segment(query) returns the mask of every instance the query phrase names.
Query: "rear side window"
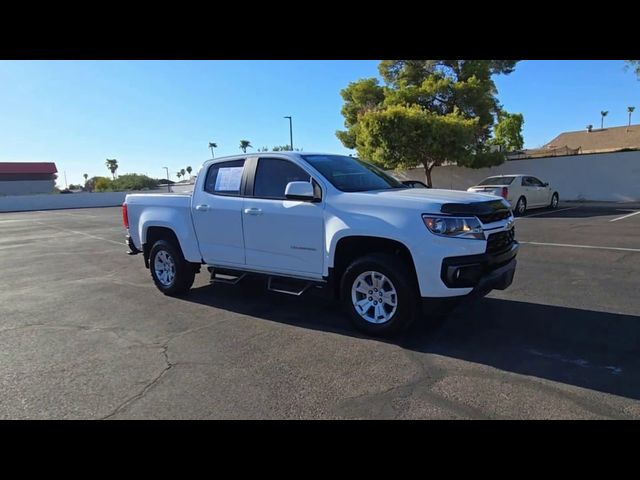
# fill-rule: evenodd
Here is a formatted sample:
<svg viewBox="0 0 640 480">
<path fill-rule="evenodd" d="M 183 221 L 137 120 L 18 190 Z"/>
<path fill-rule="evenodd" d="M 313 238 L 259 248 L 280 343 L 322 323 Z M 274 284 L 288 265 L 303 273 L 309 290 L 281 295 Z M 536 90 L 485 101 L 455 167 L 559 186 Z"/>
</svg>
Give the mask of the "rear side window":
<svg viewBox="0 0 640 480">
<path fill-rule="evenodd" d="M 212 165 L 209 169 L 207 175 L 204 188 L 207 193 L 236 196 L 240 195 L 241 182 L 244 165 L 245 160 L 236 160 Z"/>
<path fill-rule="evenodd" d="M 289 182 L 300 181 L 310 182 L 312 179 L 309 173 L 305 172 L 303 169 L 291 162 L 283 159 L 269 158 L 260 158 L 257 167 L 254 184 L 254 196 L 264 198 L 285 199 L 285 191 L 286 187 Z"/>
</svg>

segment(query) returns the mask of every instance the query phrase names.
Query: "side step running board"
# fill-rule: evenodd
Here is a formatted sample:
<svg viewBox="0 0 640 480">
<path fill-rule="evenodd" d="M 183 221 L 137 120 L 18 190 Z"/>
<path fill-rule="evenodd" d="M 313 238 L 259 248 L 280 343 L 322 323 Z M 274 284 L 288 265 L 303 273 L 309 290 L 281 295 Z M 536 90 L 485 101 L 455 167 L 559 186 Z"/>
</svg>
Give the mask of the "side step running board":
<svg viewBox="0 0 640 480">
<path fill-rule="evenodd" d="M 301 295 L 309 289 L 314 284 L 311 282 L 302 283 L 299 281 L 279 278 L 270 276 L 268 279 L 267 289 L 274 292 L 297 296 Z"/>
<path fill-rule="evenodd" d="M 247 274 L 245 273 L 241 274 L 237 276 L 220 273 L 211 272 L 210 283 L 220 283 L 234 285 L 241 281 Z"/>
</svg>

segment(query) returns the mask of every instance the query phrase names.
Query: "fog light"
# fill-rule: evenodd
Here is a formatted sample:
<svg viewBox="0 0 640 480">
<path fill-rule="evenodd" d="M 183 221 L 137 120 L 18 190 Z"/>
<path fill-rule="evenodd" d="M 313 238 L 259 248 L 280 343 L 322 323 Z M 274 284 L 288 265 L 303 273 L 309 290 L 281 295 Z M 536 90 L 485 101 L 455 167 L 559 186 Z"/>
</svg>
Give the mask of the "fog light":
<svg viewBox="0 0 640 480">
<path fill-rule="evenodd" d="M 447 280 L 446 282 L 449 287 L 456 288 L 474 287 L 477 284 L 482 274 L 482 264 L 469 264 L 471 265 L 455 266 L 449 266 L 447 269 Z"/>
</svg>

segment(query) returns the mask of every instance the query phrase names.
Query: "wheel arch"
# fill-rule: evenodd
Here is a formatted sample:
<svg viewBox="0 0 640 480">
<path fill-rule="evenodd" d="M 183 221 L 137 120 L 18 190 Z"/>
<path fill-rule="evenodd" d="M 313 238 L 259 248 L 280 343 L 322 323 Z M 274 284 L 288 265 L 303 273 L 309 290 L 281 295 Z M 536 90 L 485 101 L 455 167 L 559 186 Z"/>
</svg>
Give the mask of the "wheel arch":
<svg viewBox="0 0 640 480">
<path fill-rule="evenodd" d="M 334 292 L 336 298 L 340 298 L 340 285 L 342 276 L 347 268 L 355 259 L 374 253 L 385 253 L 393 255 L 397 255 L 409 266 L 411 278 L 417 289 L 418 282 L 414 260 L 410 250 L 403 242 L 394 239 L 378 236 L 356 235 L 347 235 L 338 240 L 335 247 L 331 272 L 331 276 L 333 280 Z"/>
<path fill-rule="evenodd" d="M 169 241 L 175 245 L 183 256 L 184 258 L 184 253 L 179 240 L 175 232 L 170 228 L 166 226 L 151 225 L 146 227 L 144 231 L 144 240 L 142 244 L 143 250 L 143 255 L 146 268 L 149 268 L 149 257 L 151 249 L 156 242 L 160 240 L 164 240 Z"/>
</svg>

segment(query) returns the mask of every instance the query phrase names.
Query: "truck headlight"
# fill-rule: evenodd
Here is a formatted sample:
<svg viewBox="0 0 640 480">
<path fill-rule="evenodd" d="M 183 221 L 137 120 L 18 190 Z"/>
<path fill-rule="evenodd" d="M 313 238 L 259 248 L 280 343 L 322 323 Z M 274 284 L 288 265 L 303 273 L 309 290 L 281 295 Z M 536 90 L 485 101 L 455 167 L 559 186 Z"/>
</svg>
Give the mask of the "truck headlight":
<svg viewBox="0 0 640 480">
<path fill-rule="evenodd" d="M 448 237 L 485 240 L 485 236 L 480 221 L 475 217 L 457 217 L 428 215 L 426 214 L 422 216 L 425 225 L 432 234 Z"/>
</svg>

